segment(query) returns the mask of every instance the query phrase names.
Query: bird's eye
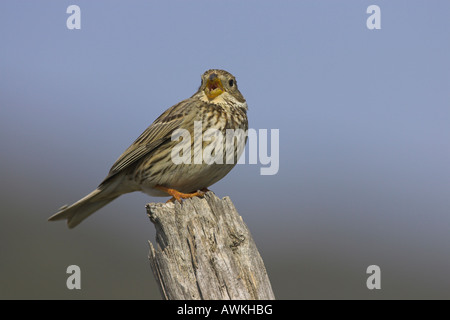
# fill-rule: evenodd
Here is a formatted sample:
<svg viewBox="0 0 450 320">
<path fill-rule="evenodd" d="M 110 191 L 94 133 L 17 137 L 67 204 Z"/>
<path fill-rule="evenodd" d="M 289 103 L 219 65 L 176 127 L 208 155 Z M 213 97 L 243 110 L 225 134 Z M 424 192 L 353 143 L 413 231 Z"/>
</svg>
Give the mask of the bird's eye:
<svg viewBox="0 0 450 320">
<path fill-rule="evenodd" d="M 234 84 L 234 81 L 235 80 L 231 79 L 229 81 L 229 85 L 231 88 Z"/>
</svg>

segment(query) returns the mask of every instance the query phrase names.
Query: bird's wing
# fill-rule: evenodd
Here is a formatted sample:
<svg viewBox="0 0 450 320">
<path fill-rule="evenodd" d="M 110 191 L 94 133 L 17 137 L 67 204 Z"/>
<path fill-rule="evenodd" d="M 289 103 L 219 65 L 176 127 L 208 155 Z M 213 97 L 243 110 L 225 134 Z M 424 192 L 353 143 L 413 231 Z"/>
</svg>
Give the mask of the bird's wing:
<svg viewBox="0 0 450 320">
<path fill-rule="evenodd" d="M 185 116 L 190 108 L 193 107 L 192 103 L 192 99 L 187 99 L 175 105 L 168 109 L 151 124 L 136 140 L 117 160 L 113 165 L 108 175 L 101 184 L 105 183 L 109 179 L 138 161 L 166 142 L 171 140 L 171 136 L 174 130 L 180 127 L 183 121 L 186 121 Z"/>
</svg>

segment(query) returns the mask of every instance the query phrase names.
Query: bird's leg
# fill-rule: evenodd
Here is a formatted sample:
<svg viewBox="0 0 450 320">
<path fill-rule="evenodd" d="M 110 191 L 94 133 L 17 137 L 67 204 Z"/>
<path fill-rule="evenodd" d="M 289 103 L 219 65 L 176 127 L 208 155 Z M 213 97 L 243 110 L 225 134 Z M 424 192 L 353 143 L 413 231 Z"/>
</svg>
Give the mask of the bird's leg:
<svg viewBox="0 0 450 320">
<path fill-rule="evenodd" d="M 173 189 L 158 185 L 156 185 L 155 188 L 163 191 L 167 193 L 173 197 L 166 202 L 167 203 L 172 202 L 176 200 L 181 203 L 183 198 L 184 199 L 191 198 L 197 196 L 201 197 L 202 196 L 207 192 L 203 190 L 207 188 L 205 188 L 192 193 L 183 193 Z"/>
</svg>

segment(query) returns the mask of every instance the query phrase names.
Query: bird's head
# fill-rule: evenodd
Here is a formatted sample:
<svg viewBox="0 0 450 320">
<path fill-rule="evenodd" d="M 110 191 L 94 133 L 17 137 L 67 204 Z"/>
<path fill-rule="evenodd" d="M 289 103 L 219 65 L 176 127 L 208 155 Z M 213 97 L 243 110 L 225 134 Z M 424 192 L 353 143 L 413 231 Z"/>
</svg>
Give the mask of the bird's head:
<svg viewBox="0 0 450 320">
<path fill-rule="evenodd" d="M 246 102 L 244 98 L 238 89 L 235 77 L 227 71 L 218 69 L 212 69 L 205 72 L 202 76 L 201 86 L 200 87 L 198 93 L 202 94 L 203 93 L 208 102 L 217 103 L 224 100 L 228 101 L 233 100 L 238 103 L 242 104 Z"/>
</svg>

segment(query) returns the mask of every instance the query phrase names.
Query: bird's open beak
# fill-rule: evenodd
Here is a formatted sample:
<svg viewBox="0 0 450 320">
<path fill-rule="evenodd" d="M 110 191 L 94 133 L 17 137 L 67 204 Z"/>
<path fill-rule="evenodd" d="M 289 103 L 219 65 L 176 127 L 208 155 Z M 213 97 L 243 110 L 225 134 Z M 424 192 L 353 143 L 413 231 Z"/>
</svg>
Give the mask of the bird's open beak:
<svg viewBox="0 0 450 320">
<path fill-rule="evenodd" d="M 205 93 L 207 96 L 209 100 L 211 100 L 215 98 L 224 92 L 224 89 L 222 84 L 218 76 L 214 73 L 212 74 L 211 74 L 207 80 L 206 84 Z"/>
</svg>

